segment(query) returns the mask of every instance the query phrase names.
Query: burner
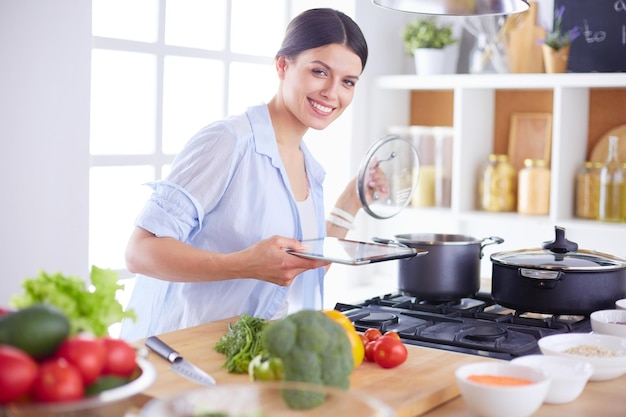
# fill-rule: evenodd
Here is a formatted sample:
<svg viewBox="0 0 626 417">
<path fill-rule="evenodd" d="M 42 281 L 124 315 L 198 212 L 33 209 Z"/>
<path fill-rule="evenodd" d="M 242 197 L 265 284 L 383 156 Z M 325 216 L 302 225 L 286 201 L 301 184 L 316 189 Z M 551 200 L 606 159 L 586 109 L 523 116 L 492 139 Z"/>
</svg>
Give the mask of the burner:
<svg viewBox="0 0 626 417">
<path fill-rule="evenodd" d="M 397 324 L 399 320 L 397 315 L 389 312 L 372 312 L 367 316 L 357 321 L 363 324 L 370 325 L 374 325 L 379 326 L 385 324 L 387 325 L 392 324 Z"/>
<path fill-rule="evenodd" d="M 507 360 L 524 355 L 540 353 L 537 342 L 540 338 L 554 334 L 573 332 L 587 333 L 592 331 L 589 318 L 584 316 L 550 315 L 518 311 L 498 305 L 492 298 L 491 294 L 478 292 L 475 296 L 451 301 L 433 301 L 421 300 L 401 294 L 387 294 L 354 304 L 337 304 L 335 308 L 349 316 L 360 333 L 370 328 L 376 328 L 383 332 L 396 331 L 405 343 L 426 347 Z"/>
<path fill-rule="evenodd" d="M 466 330 L 465 338 L 476 341 L 490 341 L 495 340 L 506 335 L 508 330 L 497 326 L 473 326 Z"/>
</svg>

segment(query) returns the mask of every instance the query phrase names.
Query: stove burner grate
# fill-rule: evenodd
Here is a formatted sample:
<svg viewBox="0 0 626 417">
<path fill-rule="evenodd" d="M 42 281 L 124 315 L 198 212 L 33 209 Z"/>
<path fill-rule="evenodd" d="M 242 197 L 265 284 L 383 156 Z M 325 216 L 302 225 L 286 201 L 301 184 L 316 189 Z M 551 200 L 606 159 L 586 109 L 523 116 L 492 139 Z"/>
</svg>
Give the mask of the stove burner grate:
<svg viewBox="0 0 626 417">
<path fill-rule="evenodd" d="M 354 323 L 357 330 L 362 332 L 369 328 L 377 328 L 382 332 L 393 330 L 399 333 L 404 343 L 439 349 L 509 360 L 515 357 L 533 353 L 540 353 L 537 342 L 540 338 L 551 334 L 573 332 L 591 332 L 589 317 L 580 316 L 556 316 L 525 313 L 520 313 L 495 303 L 488 294 L 479 293 L 475 297 L 445 302 L 429 302 L 402 294 L 388 294 L 353 304 L 336 303 L 335 309 L 344 312 Z"/>
</svg>

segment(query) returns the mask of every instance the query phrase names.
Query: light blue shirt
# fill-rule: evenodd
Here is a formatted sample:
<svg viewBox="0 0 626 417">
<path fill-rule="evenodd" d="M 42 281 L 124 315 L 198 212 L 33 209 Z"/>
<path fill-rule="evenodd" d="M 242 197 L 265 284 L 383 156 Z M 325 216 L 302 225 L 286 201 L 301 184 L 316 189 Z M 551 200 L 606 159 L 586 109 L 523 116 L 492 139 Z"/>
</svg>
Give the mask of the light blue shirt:
<svg viewBox="0 0 626 417">
<path fill-rule="evenodd" d="M 154 191 L 135 223 L 159 237 L 171 237 L 201 249 L 229 254 L 244 249 L 263 239 L 276 235 L 302 239 L 302 230 L 296 202 L 291 190 L 288 177 L 280 157 L 267 105 L 263 104 L 248 109 L 246 113 L 214 123 L 200 130 L 187 144 L 174 161 L 168 179 L 151 184 Z M 121 337 L 128 341 L 247 313 L 253 316 L 269 319 L 275 316 L 286 299 L 288 288 L 255 279 L 238 279 L 214 282 L 188 283 L 172 282 L 138 275 L 128 307 L 133 309 L 138 317 L 137 323 L 127 320 L 122 324 Z M 302 142 L 305 164 L 315 208 L 318 236 L 326 236 L 322 184 L 326 173 Z M 322 305 L 324 268 L 304 272 L 295 279 L 302 280 L 304 298 L 302 304 L 303 308 L 320 309 Z"/>
</svg>

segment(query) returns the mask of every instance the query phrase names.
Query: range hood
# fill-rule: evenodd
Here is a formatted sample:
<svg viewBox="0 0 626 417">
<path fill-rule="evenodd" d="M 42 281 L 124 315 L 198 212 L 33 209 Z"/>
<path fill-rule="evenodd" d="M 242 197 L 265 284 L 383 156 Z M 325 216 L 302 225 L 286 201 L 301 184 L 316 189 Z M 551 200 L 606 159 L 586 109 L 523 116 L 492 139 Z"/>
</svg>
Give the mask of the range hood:
<svg viewBox="0 0 626 417">
<path fill-rule="evenodd" d="M 440 15 L 466 16 L 487 15 L 505 15 L 527 11 L 529 7 L 527 0 L 371 0 L 375 5 L 392 10 L 421 14 Z"/>
</svg>

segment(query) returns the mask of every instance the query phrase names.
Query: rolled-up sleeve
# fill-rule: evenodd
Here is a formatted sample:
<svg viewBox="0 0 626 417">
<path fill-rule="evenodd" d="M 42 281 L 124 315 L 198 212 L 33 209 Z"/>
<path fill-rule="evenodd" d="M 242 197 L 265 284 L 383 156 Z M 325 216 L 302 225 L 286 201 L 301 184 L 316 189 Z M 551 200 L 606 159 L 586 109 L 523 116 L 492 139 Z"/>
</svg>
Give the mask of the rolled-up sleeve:
<svg viewBox="0 0 626 417">
<path fill-rule="evenodd" d="M 202 226 L 201 222 L 203 218 L 202 208 L 199 202 L 183 188 L 175 184 L 165 181 L 148 183 L 154 191 L 136 220 L 135 225 L 144 228 L 159 237 L 169 237 L 184 241 L 192 234 L 194 230 L 199 230 Z"/>
</svg>

